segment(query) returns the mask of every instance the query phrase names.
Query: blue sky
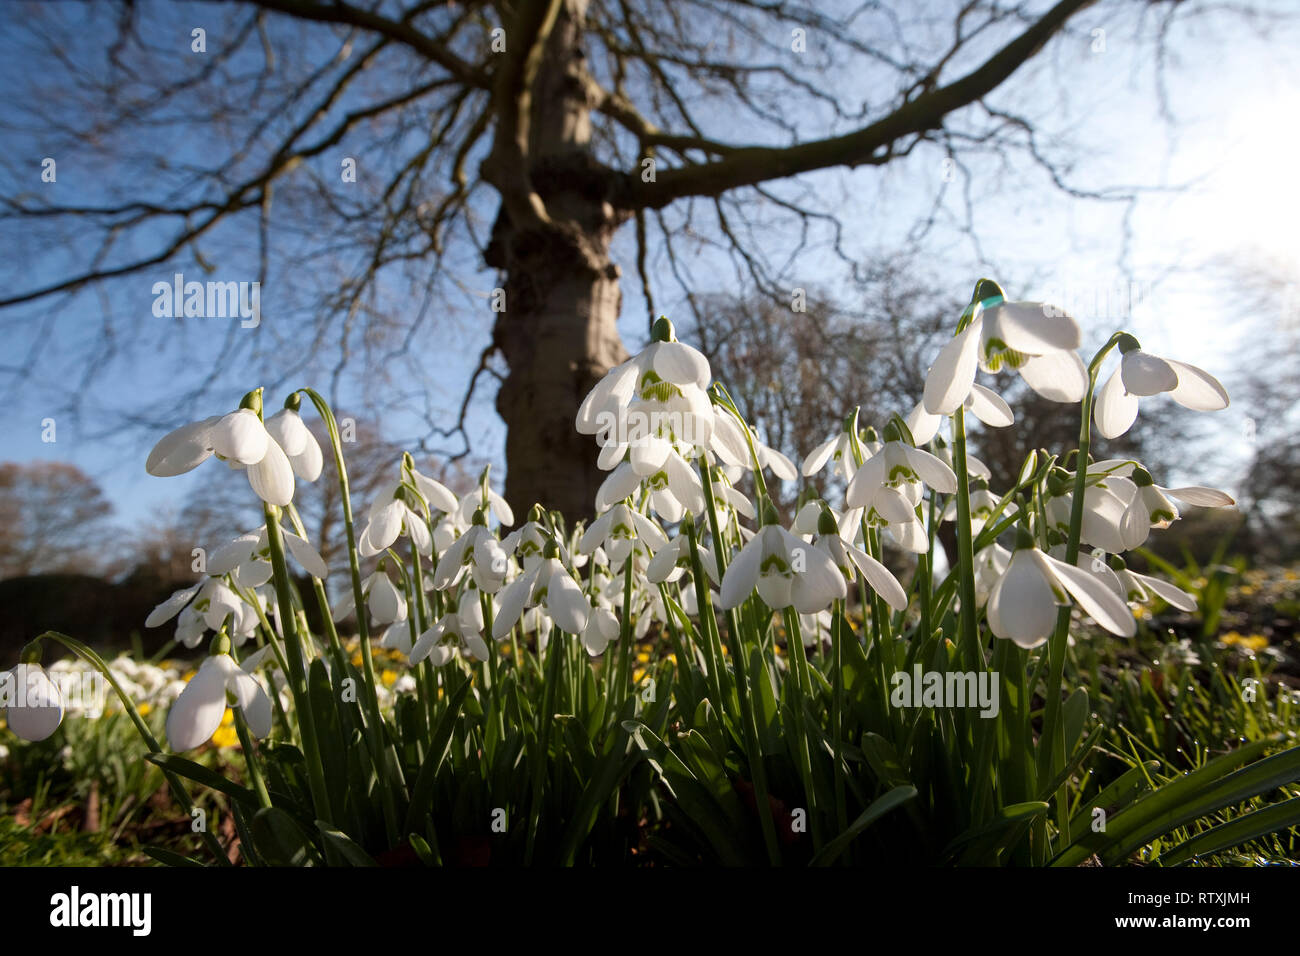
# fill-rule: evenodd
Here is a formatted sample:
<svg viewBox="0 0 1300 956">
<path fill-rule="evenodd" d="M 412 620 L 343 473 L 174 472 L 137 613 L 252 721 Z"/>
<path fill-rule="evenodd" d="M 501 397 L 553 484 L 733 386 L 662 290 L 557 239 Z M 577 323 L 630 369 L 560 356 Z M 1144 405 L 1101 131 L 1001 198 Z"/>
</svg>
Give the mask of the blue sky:
<svg viewBox="0 0 1300 956">
<path fill-rule="evenodd" d="M 1085 38 L 1056 42 L 992 99 L 1036 122 L 1045 151 L 1071 160 L 1070 183 L 1085 188 L 1190 184 L 1183 191 L 1144 193 L 1129 219 L 1131 243 L 1121 246 L 1124 206 L 1066 196 L 1024 158 L 1004 170 L 992 162 L 972 165 L 980 253 L 998 267 L 1014 298 L 1037 298 L 1064 293 L 1085 331 L 1085 349 L 1123 325 L 1138 333 L 1146 349 L 1208 368 L 1234 389 L 1230 358 L 1248 318 L 1255 328 L 1295 335 L 1300 303 L 1277 302 L 1276 315 L 1243 316 L 1235 311 L 1226 280 L 1211 266 L 1228 256 L 1275 261 L 1300 274 L 1300 197 L 1292 170 L 1300 145 L 1293 119 L 1300 115 L 1300 86 L 1289 58 L 1296 36 L 1279 29 L 1264 41 L 1242 28 L 1226 33 L 1211 18 L 1176 28 L 1165 74 L 1172 128 L 1159 115 L 1150 55 L 1127 46 L 1122 32 L 1108 31 L 1105 52 L 1094 51 L 1086 36 L 1094 21 L 1080 20 Z M 182 270 L 191 278 L 239 279 L 251 276 L 249 236 L 224 234 L 203 250 L 220 265 L 211 277 L 190 266 L 156 268 L 112 287 L 108 301 L 84 292 L 60 304 L 57 321 L 41 323 L 46 307 L 15 309 L 0 317 L 6 366 L 23 366 L 38 347 L 41 379 L 7 390 L 10 409 L 5 459 L 52 459 L 74 462 L 100 481 L 125 522 L 139 521 L 180 504 L 205 481 L 204 471 L 166 481 L 145 476 L 143 459 L 166 423 L 183 419 L 176 399 L 209 373 L 230 319 L 154 319 L 152 284 Z M 786 185 L 843 212 L 850 248 L 864 257 L 899 246 L 918 215 L 933 201 L 943 155 L 925 148 L 883 169 L 826 172 Z M 418 339 L 431 410 L 451 416 L 490 326 L 483 303 L 496 278 L 467 257 L 453 263 L 462 292 L 434 306 L 435 318 Z M 940 226 L 927 242 L 929 271 L 960 297 L 987 268 L 967 238 L 952 226 Z M 1232 489 L 1248 459 L 1245 421 L 1251 410 L 1236 405 L 1220 414 L 1221 440 L 1196 480 Z M 98 168 L 75 153 L 59 155 L 59 201 L 101 201 L 118 170 Z M 622 326 L 630 350 L 644 342 L 644 306 L 635 277 L 631 226 L 616 238 L 615 257 L 625 272 Z M 21 169 L 36 178 L 45 147 L 9 116 L 3 190 L 12 196 Z M 117 348 L 75 421 L 58 412 L 106 330 Z M 477 452 L 499 463 L 504 435 L 487 388 L 477 400 L 469 423 Z M 4 239 L 25 249 L 20 283 L 40 284 L 76 254 L 42 245 L 38 233 L 30 244 Z M 264 291 L 264 336 L 272 337 L 286 367 L 298 361 L 292 324 L 276 314 L 277 291 Z M 253 382 L 239 366 L 221 370 L 212 406 L 196 411 L 212 415 L 229 409 Z M 731 268 L 707 252 L 690 264 L 703 292 L 730 285 Z M 140 149 L 168 150 L 178 164 L 205 154 L 202 134 L 181 142 L 142 143 Z M 813 255 L 791 275 L 792 284 L 834 282 L 837 272 Z M 350 407 L 365 408 L 371 385 L 360 375 L 343 379 L 336 393 Z M 416 435 L 422 426 L 415 403 L 406 415 L 390 415 L 382 425 L 392 435 Z M 1132 280 L 1140 296 L 1131 316 L 1094 314 L 1107 292 L 1122 314 Z M 15 84 L 15 72 L 40 68 L 0 45 L 9 65 L 0 69 L 0 85 Z M 656 305 L 670 314 L 682 305 L 666 281 L 658 282 Z M 104 434 L 125 415 L 137 416 L 153 426 Z M 963 208 L 955 187 L 945 194 L 945 210 L 956 220 Z M 42 420 L 56 415 L 57 442 L 41 442 Z M 656 277 L 666 275 L 662 254 L 651 255 Z M 302 277 L 303 284 L 328 283 L 328 275 Z M 409 293 L 397 286 L 384 292 L 399 299 Z M 286 232 L 285 244 L 304 241 Z"/>
</svg>

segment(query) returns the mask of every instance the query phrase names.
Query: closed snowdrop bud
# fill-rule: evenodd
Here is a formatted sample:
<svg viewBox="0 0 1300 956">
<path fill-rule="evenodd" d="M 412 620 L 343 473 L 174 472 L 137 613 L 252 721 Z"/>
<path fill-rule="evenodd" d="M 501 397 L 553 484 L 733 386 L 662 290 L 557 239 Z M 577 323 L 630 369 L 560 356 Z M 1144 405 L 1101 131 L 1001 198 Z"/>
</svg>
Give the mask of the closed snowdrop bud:
<svg viewBox="0 0 1300 956">
<path fill-rule="evenodd" d="M 61 723 L 64 711 L 61 693 L 42 667 L 35 660 L 22 663 L 0 676 L 0 706 L 4 707 L 9 728 L 19 737 L 30 742 L 38 742 L 51 736 Z"/>
<path fill-rule="evenodd" d="M 1140 398 L 1167 392 L 1176 402 L 1195 411 L 1212 411 L 1226 408 L 1230 402 L 1226 390 L 1212 375 L 1194 366 L 1159 357 L 1143 351 L 1135 338 L 1127 334 L 1120 337 L 1118 345 L 1122 355 L 1120 363 L 1098 394 L 1094 411 L 1094 421 L 1099 432 L 1109 440 L 1125 434 L 1136 419 Z"/>
<path fill-rule="evenodd" d="M 166 735 L 174 751 L 185 751 L 197 747 L 212 738 L 221 724 L 228 702 L 241 710 L 251 732 L 258 738 L 266 737 L 271 731 L 272 709 L 270 700 L 259 681 L 238 665 L 228 653 L 229 643 L 223 634 L 214 640 L 213 647 L 216 652 L 206 659 L 173 704 L 167 716 Z"/>
</svg>

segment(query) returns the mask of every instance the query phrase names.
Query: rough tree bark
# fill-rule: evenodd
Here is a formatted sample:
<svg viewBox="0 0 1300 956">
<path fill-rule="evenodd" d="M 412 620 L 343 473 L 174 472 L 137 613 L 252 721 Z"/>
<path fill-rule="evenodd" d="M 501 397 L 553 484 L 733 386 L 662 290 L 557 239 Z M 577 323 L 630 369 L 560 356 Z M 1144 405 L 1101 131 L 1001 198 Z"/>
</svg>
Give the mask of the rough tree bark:
<svg viewBox="0 0 1300 956">
<path fill-rule="evenodd" d="M 590 437 L 577 434 L 573 423 L 582 398 L 610 368 L 628 358 L 617 328 L 621 302 L 618 267 L 609 258 L 611 236 L 629 216 L 610 205 L 605 182 L 589 152 L 591 104 L 581 79 L 581 39 L 586 0 L 563 0 L 545 42 L 528 111 L 524 154 L 530 186 L 544 206 L 546 221 L 539 222 L 528 208 L 523 216 L 504 198 L 487 252 L 487 264 L 505 272 L 505 308 L 495 319 L 494 340 L 509 368 L 497 398 L 497 409 L 507 427 L 505 496 L 520 517 L 537 501 L 570 519 L 590 517 L 601 474 L 596 467 L 597 447 Z M 497 180 L 516 172 L 488 162 L 484 174 Z"/>
</svg>

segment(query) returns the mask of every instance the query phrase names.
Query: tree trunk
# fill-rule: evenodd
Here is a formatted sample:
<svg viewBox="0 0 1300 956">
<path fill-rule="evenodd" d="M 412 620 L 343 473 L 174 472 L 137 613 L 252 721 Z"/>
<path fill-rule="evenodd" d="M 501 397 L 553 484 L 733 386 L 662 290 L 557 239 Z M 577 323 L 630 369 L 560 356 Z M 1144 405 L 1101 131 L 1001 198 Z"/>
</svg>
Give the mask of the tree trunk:
<svg viewBox="0 0 1300 956">
<path fill-rule="evenodd" d="M 495 319 L 494 340 L 509 368 L 497 398 L 497 409 L 507 427 L 505 495 L 520 521 L 534 502 L 561 512 L 569 521 L 591 517 L 595 495 L 603 476 L 596 466 L 598 449 L 591 436 L 579 435 L 573 426 L 580 402 L 608 369 L 628 358 L 616 327 L 621 305 L 618 267 L 609 260 L 609 245 L 615 231 L 626 218 L 609 203 L 589 153 L 590 108 L 576 75 L 584 58 L 579 44 L 586 0 L 568 0 L 549 39 L 538 79 L 529 132 L 530 179 L 553 224 L 548 229 L 515 229 L 503 205 L 486 256 L 487 263 L 505 271 L 505 308 Z"/>
</svg>

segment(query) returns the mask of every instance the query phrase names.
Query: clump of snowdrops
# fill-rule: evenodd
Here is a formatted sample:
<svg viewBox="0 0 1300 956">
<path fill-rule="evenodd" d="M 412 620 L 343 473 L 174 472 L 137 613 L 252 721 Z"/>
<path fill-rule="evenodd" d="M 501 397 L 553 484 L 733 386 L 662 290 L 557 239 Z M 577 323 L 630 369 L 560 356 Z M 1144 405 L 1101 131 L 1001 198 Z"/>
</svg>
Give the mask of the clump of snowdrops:
<svg viewBox="0 0 1300 956">
<path fill-rule="evenodd" d="M 1007 301 L 997 284 L 983 279 L 929 371 L 922 401 L 908 413 L 868 425 L 856 411 L 798 467 L 750 429 L 700 353 L 661 318 L 646 349 L 604 377 L 582 404 L 575 426 L 599 444 L 604 480 L 589 524 L 572 527 L 539 507 L 517 517 L 483 475 L 478 489 L 460 497 L 402 457 L 386 490 L 355 515 L 338 427 L 328 403 L 304 388 L 265 418 L 260 388 L 233 411 L 180 428 L 158 441 L 146 465 L 156 477 L 186 473 L 212 457 L 245 471 L 266 522 L 212 552 L 205 577 L 159 606 L 148 621 L 209 654 L 168 711 L 165 748 L 137 721 L 150 760 L 162 768 L 182 807 L 194 783 L 225 794 L 249 864 L 671 863 L 811 863 L 1070 864 L 1123 861 L 1174 831 L 1193 844 L 1181 858 L 1214 851 L 1296 823 L 1295 800 L 1216 826 L 1215 812 L 1272 792 L 1300 776 L 1300 755 L 1281 734 L 1212 759 L 1194 772 L 1158 786 L 1151 761 L 1094 773 L 1101 727 L 1067 673 L 1073 641 L 1132 638 L 1135 603 L 1163 602 L 1192 612 L 1196 599 L 1168 582 L 1129 569 L 1123 557 L 1191 507 L 1230 507 L 1228 495 L 1208 487 L 1164 487 L 1140 462 L 1095 457 L 1093 437 L 1117 438 L 1158 395 L 1207 413 L 1227 406 L 1229 396 L 1208 372 L 1144 350 L 1132 335 L 1117 332 L 1085 365 L 1076 321 L 1048 304 Z M 1078 447 L 1030 453 L 1013 488 L 991 488 L 989 470 L 967 451 L 967 421 L 1014 428 L 1014 410 L 977 377 L 1009 368 L 1046 399 L 1079 406 Z M 347 582 L 336 590 L 292 503 L 297 482 L 318 480 L 327 453 L 335 462 L 347 539 Z M 38 691 L 9 717 L 17 733 L 49 734 L 62 716 L 56 690 L 41 683 L 40 642 L 59 642 L 95 664 L 96 654 L 68 636 L 48 632 L 26 650 L 18 670 Z M 211 739 L 231 709 L 247 769 L 241 780 L 224 779 L 181 756 Z M 382 702 L 371 654 L 375 646 L 401 651 L 408 668 Z M 769 494 L 771 483 L 799 480 L 807 484 L 791 524 L 783 524 Z M 935 535 L 943 521 L 956 524 L 957 560 L 950 569 Z M 300 415 L 305 397 L 323 421 L 330 445 L 322 450 Z M 336 624 L 355 614 L 361 662 L 345 652 Z M 217 837 L 200 834 L 218 865 L 228 860 Z M 325 626 L 311 632 L 304 609 L 315 601 Z M 267 694 L 271 672 L 285 692 Z M 128 688 L 113 685 L 134 715 Z"/>
</svg>

